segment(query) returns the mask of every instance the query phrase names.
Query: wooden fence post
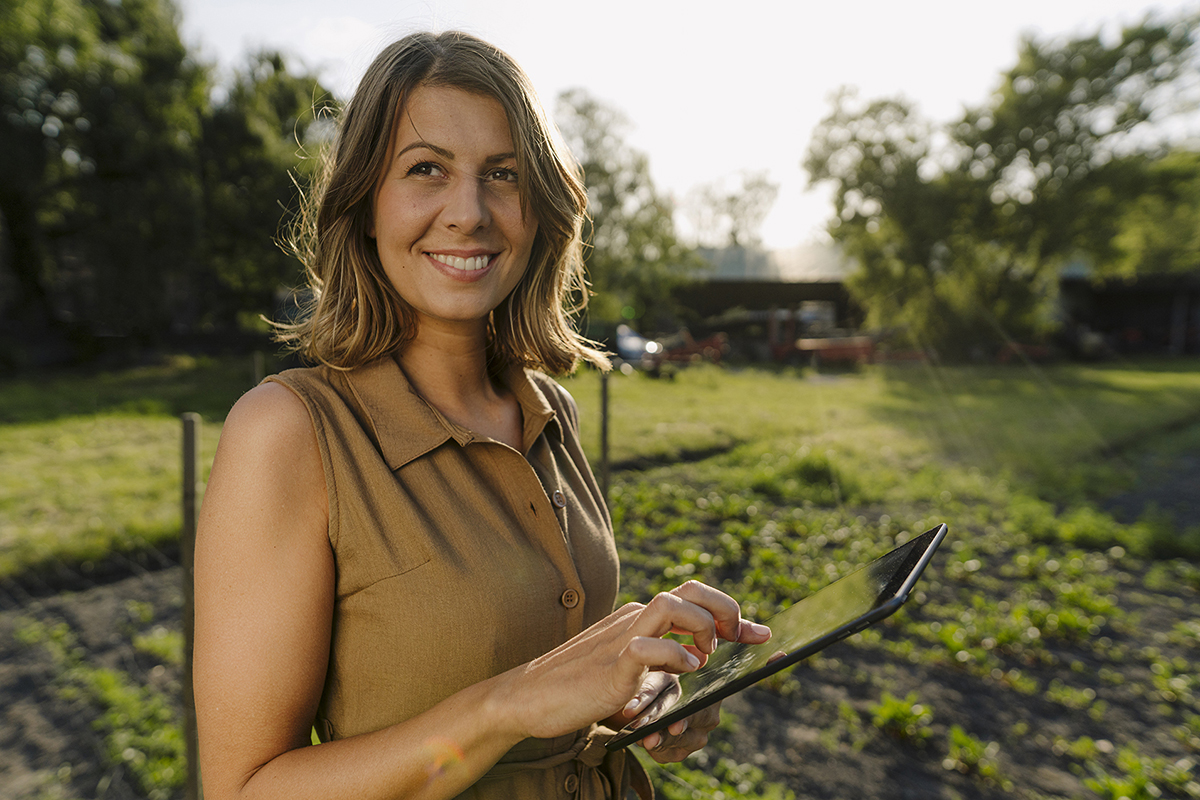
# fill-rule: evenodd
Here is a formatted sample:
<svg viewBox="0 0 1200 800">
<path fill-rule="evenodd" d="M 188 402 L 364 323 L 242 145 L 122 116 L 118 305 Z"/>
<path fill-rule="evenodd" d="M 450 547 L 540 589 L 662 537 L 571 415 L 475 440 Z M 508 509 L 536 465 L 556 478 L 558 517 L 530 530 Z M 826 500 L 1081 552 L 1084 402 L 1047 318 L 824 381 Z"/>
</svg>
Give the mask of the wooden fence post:
<svg viewBox="0 0 1200 800">
<path fill-rule="evenodd" d="M 192 680 L 192 667 L 194 624 L 194 553 L 198 511 L 197 500 L 199 480 L 199 448 L 200 416 L 192 411 L 181 415 L 183 434 L 182 527 L 180 544 L 183 590 L 184 669 L 183 682 L 184 732 L 186 751 L 187 782 L 185 791 L 187 800 L 201 800 L 203 795 L 199 770 L 197 730 Z"/>
<path fill-rule="evenodd" d="M 600 443 L 601 490 L 606 504 L 609 496 L 609 373 L 602 370 L 600 374 L 601 410 Z"/>
</svg>

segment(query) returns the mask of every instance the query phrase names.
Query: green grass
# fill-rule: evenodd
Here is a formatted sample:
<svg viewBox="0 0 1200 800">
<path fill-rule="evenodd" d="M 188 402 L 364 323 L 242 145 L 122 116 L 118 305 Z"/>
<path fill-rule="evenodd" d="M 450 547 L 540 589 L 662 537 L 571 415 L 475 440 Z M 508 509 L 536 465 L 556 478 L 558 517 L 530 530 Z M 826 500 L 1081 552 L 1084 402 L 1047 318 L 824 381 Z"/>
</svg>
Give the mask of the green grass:
<svg viewBox="0 0 1200 800">
<path fill-rule="evenodd" d="M 879 368 L 829 377 L 798 371 L 687 369 L 670 381 L 617 374 L 610 378 L 610 461 L 617 466 L 667 464 L 699 459 L 678 474 L 688 483 L 719 485 L 713 511 L 732 514 L 746 493 L 797 506 L 871 505 L 891 508 L 928 501 L 944 516 L 972 502 L 1014 507 L 1013 520 L 1049 539 L 1140 547 L 1129 537 L 1162 538 L 1162 531 L 1115 532 L 1110 522 L 1085 510 L 1059 520 L 1054 505 L 1086 504 L 1090 496 L 1124 486 L 1131 476 L 1121 462 L 1098 455 L 1195 417 L 1200 406 L 1200 371 L 1179 360 L 1128 366 L 1063 365 L 1034 372 L 1021 367 Z M 159 546 L 176 538 L 179 527 L 180 412 L 197 410 L 203 415 L 202 464 L 209 465 L 225 412 L 252 383 L 250 359 L 217 360 L 176 357 L 161 365 L 108 374 L 65 374 L 9 382 L 0 388 L 0 577 L 57 561 L 73 566 L 102 558 L 106 553 Z M 587 371 L 565 381 L 580 405 L 588 456 L 599 463 L 599 377 Z M 1199 434 L 1190 429 L 1165 441 L 1169 448 Z"/>
<path fill-rule="evenodd" d="M 178 415 L 188 410 L 202 413 L 200 462 L 206 478 L 225 413 L 252 382 L 250 359 L 218 360 L 177 357 L 162 365 L 108 374 L 68 373 L 18 380 L 0 385 L 0 578 L 61 566 L 84 569 L 116 552 L 128 553 L 173 546 L 178 540 L 181 523 L 182 428 Z"/>
<path fill-rule="evenodd" d="M 177 417 L 184 412 L 198 412 L 207 422 L 220 423 L 238 397 L 254 385 L 254 366 L 251 358 L 199 358 L 181 355 L 172 357 L 159 364 L 112 372 L 73 371 L 35 375 L 4 382 L 0 387 L 0 426 L 56 421 L 69 418 L 112 415 L 143 418 Z M 268 372 L 278 367 L 278 360 L 267 358 L 263 362 Z"/>
<path fill-rule="evenodd" d="M 1054 501 L 1076 500 L 1120 487 L 1130 475 L 1102 457 L 1176 425 L 1200 421 L 1200 371 L 1194 361 L 1174 360 L 1102 366 L 1066 364 L 1032 370 L 1022 367 L 880 367 L 829 377 L 794 371 L 729 371 L 711 367 L 684 370 L 672 381 L 617 374 L 610 378 L 611 462 L 670 461 L 689 455 L 748 444 L 763 452 L 782 452 L 803 444 L 866 472 L 872 486 L 892 488 L 905 483 L 910 491 L 931 489 L 916 472 L 933 462 L 953 463 L 969 475 L 948 477 L 957 482 L 980 473 L 996 479 L 1016 478 Z M 589 456 L 598 460 L 599 378 L 593 371 L 565 381 L 580 405 Z"/>
<path fill-rule="evenodd" d="M 167 546 L 178 540 L 181 522 L 181 423 L 171 417 L 155 415 L 137 416 L 104 414 L 0 427 L 0 577 L 10 576 L 30 568 L 58 561 L 74 565 L 98 561 L 112 552 Z M 202 462 L 210 463 L 218 431 L 213 427 L 202 433 Z"/>
</svg>

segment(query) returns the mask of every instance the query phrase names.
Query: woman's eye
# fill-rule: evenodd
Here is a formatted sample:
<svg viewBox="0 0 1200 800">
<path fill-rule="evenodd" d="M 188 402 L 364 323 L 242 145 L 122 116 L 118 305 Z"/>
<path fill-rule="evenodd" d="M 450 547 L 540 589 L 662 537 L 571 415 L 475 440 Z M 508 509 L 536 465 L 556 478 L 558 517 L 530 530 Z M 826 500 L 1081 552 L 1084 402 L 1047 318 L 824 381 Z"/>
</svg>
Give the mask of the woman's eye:
<svg viewBox="0 0 1200 800">
<path fill-rule="evenodd" d="M 435 176 L 441 174 L 441 169 L 436 164 L 429 162 L 421 162 L 411 167 L 408 171 L 408 175 Z"/>
<path fill-rule="evenodd" d="M 496 181 L 517 182 L 517 174 L 514 170 L 507 168 L 498 168 L 492 170 L 486 174 L 488 180 Z"/>
</svg>

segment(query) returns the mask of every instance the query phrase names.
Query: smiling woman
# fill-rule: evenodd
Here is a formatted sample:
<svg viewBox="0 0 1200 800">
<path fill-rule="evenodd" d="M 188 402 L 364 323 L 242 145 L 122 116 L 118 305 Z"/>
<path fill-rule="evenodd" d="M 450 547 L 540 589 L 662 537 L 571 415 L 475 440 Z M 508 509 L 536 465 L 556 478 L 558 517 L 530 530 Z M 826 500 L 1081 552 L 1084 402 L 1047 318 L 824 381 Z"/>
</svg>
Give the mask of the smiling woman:
<svg viewBox="0 0 1200 800">
<path fill-rule="evenodd" d="M 521 69 L 497 48 L 472 37 L 455 34 L 409 36 L 385 49 L 371 65 L 340 119 L 339 132 L 289 244 L 307 268 L 315 303 L 299 326 L 281 326 L 282 338 L 311 360 L 337 368 L 353 367 L 397 350 L 416 333 L 414 311 L 385 274 L 375 236 L 377 206 L 392 197 L 397 183 L 434 189 L 477 179 L 491 201 L 484 211 L 507 209 L 502 227 L 511 229 L 514 206 L 520 206 L 520 223 L 532 237 L 524 276 L 493 313 L 488 355 L 493 366 L 515 362 L 557 373 L 571 371 L 580 358 L 607 369 L 607 359 L 573 329 L 570 318 L 585 299 L 580 231 L 587 199 L 577 166 Z M 478 238 L 495 236 L 491 219 L 472 234 Z M 452 149 L 487 144 L 500 148 L 468 153 Z M 429 215 L 429 202 L 404 210 Z M 453 123 L 438 117 L 454 107 Z M 474 170 L 458 159 L 475 158 Z M 459 222 L 453 234 L 464 238 Z M 470 119 L 469 131 L 458 127 Z M 403 221 L 406 230 L 417 222 Z"/>
<path fill-rule="evenodd" d="M 679 673 L 698 668 L 719 640 L 765 642 L 770 631 L 742 619 L 733 599 L 696 581 L 613 612 L 618 566 L 609 513 L 580 445 L 577 410 L 571 396 L 545 373 L 570 372 L 581 359 L 607 369 L 607 358 L 572 328 L 569 298 L 584 295 L 580 233 L 587 199 L 575 165 L 520 69 L 504 54 L 472 36 L 449 33 L 408 36 L 381 52 L 341 116 L 339 131 L 294 242 L 308 270 L 314 303 L 301 323 L 281 328 L 284 339 L 318 365 L 273 376 L 239 400 L 226 420 L 201 513 L 195 556 L 195 692 L 205 793 L 210 799 L 263 797 L 356 798 L 539 798 L 565 794 L 595 800 L 650 793 L 638 761 L 602 745 Z M 720 714 L 714 706 L 641 742 L 658 761 L 677 761 L 704 745 Z M 692 645 L 663 637 L 670 632 L 692 635 Z M 308 746 L 314 727 L 323 745 Z"/>
</svg>

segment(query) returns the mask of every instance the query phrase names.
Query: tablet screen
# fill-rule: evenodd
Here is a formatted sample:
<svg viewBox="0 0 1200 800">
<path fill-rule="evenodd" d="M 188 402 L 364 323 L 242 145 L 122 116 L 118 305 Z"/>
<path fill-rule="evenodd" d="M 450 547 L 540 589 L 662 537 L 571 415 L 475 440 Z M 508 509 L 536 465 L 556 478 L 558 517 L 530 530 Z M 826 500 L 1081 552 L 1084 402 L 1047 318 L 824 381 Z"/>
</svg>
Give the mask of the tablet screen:
<svg viewBox="0 0 1200 800">
<path fill-rule="evenodd" d="M 773 638 L 764 644 L 722 643 L 699 671 L 679 675 L 678 688 L 663 693 L 658 700 L 608 743 L 609 749 L 617 749 L 631 743 L 812 654 L 831 643 L 889 615 L 899 608 L 947 531 L 942 524 L 803 599 L 766 621 Z"/>
</svg>

